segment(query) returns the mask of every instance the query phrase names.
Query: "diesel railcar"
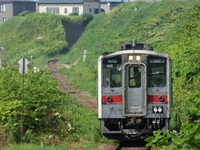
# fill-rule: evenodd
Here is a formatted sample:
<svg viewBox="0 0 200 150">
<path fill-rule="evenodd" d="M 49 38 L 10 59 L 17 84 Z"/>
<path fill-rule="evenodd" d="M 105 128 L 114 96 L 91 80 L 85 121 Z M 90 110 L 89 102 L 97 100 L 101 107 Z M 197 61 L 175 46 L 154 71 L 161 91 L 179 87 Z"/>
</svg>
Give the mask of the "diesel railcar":
<svg viewBox="0 0 200 150">
<path fill-rule="evenodd" d="M 169 129 L 169 124 L 171 113 L 171 108 L 172 96 L 171 89 L 171 60 L 168 54 L 154 51 L 152 49 L 148 44 L 138 43 L 135 41 L 123 44 L 120 51 L 112 52 L 106 52 L 98 57 L 98 117 L 100 121 L 100 126 L 102 135 L 109 139 L 122 140 L 127 140 L 142 139 L 151 134 L 156 130 L 164 131 Z"/>
</svg>

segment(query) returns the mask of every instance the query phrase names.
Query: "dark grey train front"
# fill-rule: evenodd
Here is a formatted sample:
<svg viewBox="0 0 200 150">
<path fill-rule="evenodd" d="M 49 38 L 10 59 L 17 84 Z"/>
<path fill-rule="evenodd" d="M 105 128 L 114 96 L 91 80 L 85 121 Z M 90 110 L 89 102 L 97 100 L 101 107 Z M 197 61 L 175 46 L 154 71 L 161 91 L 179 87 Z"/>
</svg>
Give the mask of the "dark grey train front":
<svg viewBox="0 0 200 150">
<path fill-rule="evenodd" d="M 106 138 L 111 139 L 123 140 L 126 139 L 140 139 L 144 138 L 150 134 L 155 130 L 159 130 L 166 131 L 169 127 L 169 122 L 171 114 L 171 63 L 169 55 L 165 53 L 153 52 L 148 45 L 134 42 L 132 43 L 124 44 L 121 51 L 110 53 L 105 53 L 99 57 L 98 62 L 98 117 L 101 123 L 101 132 Z"/>
</svg>

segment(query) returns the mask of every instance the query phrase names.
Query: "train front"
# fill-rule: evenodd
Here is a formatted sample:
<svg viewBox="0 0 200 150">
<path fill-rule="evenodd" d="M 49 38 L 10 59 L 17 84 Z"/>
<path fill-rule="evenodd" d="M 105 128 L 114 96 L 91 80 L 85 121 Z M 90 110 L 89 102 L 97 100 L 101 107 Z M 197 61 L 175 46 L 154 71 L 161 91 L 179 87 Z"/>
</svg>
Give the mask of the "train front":
<svg viewBox="0 0 200 150">
<path fill-rule="evenodd" d="M 127 139 L 131 140 L 144 138 L 150 134 L 155 130 L 161 130 L 163 132 L 169 128 L 169 121 L 171 113 L 171 74 L 170 59 L 168 55 L 164 53 L 153 52 L 144 44 L 138 44 L 134 43 L 134 45 L 126 44 L 121 51 L 110 53 L 106 53 L 100 56 L 98 60 L 98 114 L 101 124 L 101 132 L 106 138 L 110 139 L 123 140 Z"/>
</svg>

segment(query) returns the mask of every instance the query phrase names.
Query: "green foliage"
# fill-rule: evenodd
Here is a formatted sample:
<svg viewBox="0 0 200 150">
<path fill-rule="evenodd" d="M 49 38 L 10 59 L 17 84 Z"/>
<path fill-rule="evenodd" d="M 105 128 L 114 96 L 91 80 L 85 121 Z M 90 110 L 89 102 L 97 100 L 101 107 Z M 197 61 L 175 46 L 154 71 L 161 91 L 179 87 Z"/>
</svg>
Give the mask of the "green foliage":
<svg viewBox="0 0 200 150">
<path fill-rule="evenodd" d="M 102 13 L 94 18 L 88 15 L 76 16 L 61 16 L 52 14 L 34 13 L 14 17 L 8 20 L 0 26 L 0 43 L 4 48 L 3 65 L 15 65 L 18 60 L 23 56 L 32 57 L 32 63 L 42 68 L 48 59 L 52 59 L 59 58 L 63 73 L 65 73 L 75 87 L 82 90 L 88 91 L 94 96 L 96 96 L 97 68 L 97 62 L 98 56 L 105 52 L 110 52 L 119 50 L 121 44 L 135 39 L 140 42 L 144 42 L 153 46 L 155 51 L 168 52 L 172 59 L 173 96 L 173 108 L 171 126 L 172 129 L 180 129 L 181 136 L 170 132 L 163 135 L 159 133 L 155 135 L 158 138 L 151 144 L 157 146 L 167 144 L 171 149 L 179 147 L 177 144 L 168 145 L 163 139 L 168 139 L 169 135 L 172 139 L 178 139 L 180 143 L 184 141 L 189 145 L 192 143 L 195 145 L 199 136 L 196 125 L 199 125 L 200 94 L 199 96 L 200 86 L 200 61 L 199 57 L 200 29 L 199 19 L 200 13 L 200 7 L 199 0 L 186 1 L 174 0 L 166 0 L 153 3 L 139 2 L 124 3 L 115 8 L 110 13 Z M 71 33 L 63 27 L 63 22 L 74 24 L 87 25 L 84 32 L 75 44 L 70 49 L 68 46 L 68 41 L 66 41 L 66 35 Z M 8 93 L 1 92 L 5 100 L 12 98 L 14 100 L 4 105 L 10 109 L 8 111 L 1 107 L 5 114 L 1 119 L 6 119 L 10 111 L 17 109 L 20 105 L 20 101 L 16 97 L 21 94 L 19 90 L 13 94 L 13 88 L 20 88 L 18 84 L 8 87 Z M 74 117 L 69 123 L 61 125 L 67 126 L 66 131 L 72 135 L 72 140 L 80 139 L 81 135 L 86 135 L 86 132 Z M 75 111 L 81 107 L 73 104 L 73 107 L 67 108 L 70 110 L 69 115 L 76 114 Z M 87 56 L 85 62 L 82 61 L 84 50 L 87 50 Z M 1 83 L 5 84 L 12 81 L 12 78 Z M 62 66 L 63 63 L 71 67 L 67 69 Z M 185 131 L 189 131 L 193 138 L 189 137 L 189 134 Z M 39 94 L 40 97 L 44 97 L 44 95 Z M 34 95 L 33 99 L 38 99 Z M 15 107 L 11 105 L 15 102 Z M 187 137 L 191 141 L 186 141 Z M 79 131 L 78 135 L 75 130 Z M 45 111 L 45 108 L 40 109 Z M 55 140 L 58 137 L 54 136 Z M 44 135 L 45 138 L 49 136 Z"/>
<path fill-rule="evenodd" d="M 96 87 L 97 85 L 97 72 L 94 72 L 93 68 L 85 63 L 83 68 L 81 64 L 78 64 L 71 68 L 70 71 L 66 70 L 67 69 L 62 69 L 62 73 L 68 75 L 66 76 L 70 76 L 71 82 L 74 87 L 77 87 L 82 90 L 88 89 L 86 90 L 89 91 L 94 97 L 97 93 L 95 85 Z M 81 80 L 82 78 L 82 82 L 79 82 L 77 79 L 78 76 Z"/>
<path fill-rule="evenodd" d="M 154 147 L 153 148 L 157 146 L 160 146 L 167 145 L 171 144 L 171 133 L 168 131 L 166 131 L 163 135 L 159 129 L 157 132 L 156 130 L 153 134 L 153 136 L 150 136 L 145 139 L 146 142 L 149 142 L 145 145 L 147 146 L 150 147 Z"/>
<path fill-rule="evenodd" d="M 198 120 L 196 123 L 190 124 L 183 124 L 181 127 L 181 131 L 182 132 L 178 133 L 167 131 L 163 134 L 162 134 L 160 130 L 154 132 L 153 136 L 150 136 L 145 139 L 146 142 L 149 142 L 145 145 L 153 148 L 153 149 L 157 148 L 158 149 L 175 149 L 173 150 L 180 149 L 185 149 L 183 150 L 192 149 L 196 149 L 196 150 L 200 148 L 200 123 Z"/>
<path fill-rule="evenodd" d="M 43 68 L 48 59 L 61 58 L 61 54 L 65 54 L 65 51 L 69 49 L 66 39 L 66 34 L 70 34 L 70 31 L 63 29 L 63 22 L 67 22 L 73 25 L 82 24 L 87 24 L 92 18 L 90 15 L 74 16 L 69 17 L 51 14 L 37 13 L 30 13 L 32 14 L 21 15 L 10 19 L 0 26 L 0 46 L 3 46 L 4 50 L 3 59 L 3 65 L 5 68 L 1 72 L 0 84 L 2 84 L 0 94 L 0 122 L 7 134 L 7 141 L 11 143 L 16 142 L 20 142 L 21 134 L 21 104 L 22 97 L 21 92 L 21 77 L 15 68 L 10 70 L 5 67 L 12 65 L 19 65 L 16 63 L 23 55 L 27 58 L 31 57 L 31 66 L 38 66 Z M 40 71 L 39 73 L 29 73 L 25 76 L 24 119 L 23 141 L 37 144 L 42 143 L 45 145 L 55 145 L 67 142 L 72 143 L 82 139 L 97 142 L 101 141 L 100 138 L 101 138 L 98 130 L 99 126 L 99 122 L 93 112 L 89 111 L 82 106 L 75 103 L 73 98 L 67 94 L 64 94 L 58 91 L 56 84 L 50 77 L 48 72 L 44 71 Z M 79 145 L 79 147 L 85 147 L 80 145 Z"/>
<path fill-rule="evenodd" d="M 11 143 L 20 142 L 21 138 L 21 134 L 22 100 L 22 91 L 24 91 L 24 102 L 23 125 L 23 141 L 27 143 L 42 143 L 45 145 L 56 145 L 62 143 L 65 141 L 76 141 L 84 138 L 84 140 L 92 140 L 98 143 L 100 136 L 98 130 L 98 121 L 94 113 L 90 111 L 86 112 L 83 106 L 79 105 L 74 102 L 72 97 L 68 94 L 62 93 L 57 89 L 55 81 L 51 79 L 50 74 L 46 71 L 41 71 L 37 73 L 31 72 L 25 75 L 24 84 L 24 89 L 22 89 L 22 77 L 16 69 L 2 69 L 0 73 L 1 78 L 0 79 L 1 88 L 0 93 L 0 123 L 2 127 L 7 133 L 7 142 Z"/>
<path fill-rule="evenodd" d="M 7 133 L 10 142 L 20 142 L 21 113 L 22 114 L 21 104 L 22 98 L 22 90 L 24 91 L 24 130 L 23 128 L 24 139 L 27 143 L 30 139 L 31 140 L 29 136 L 35 136 L 40 134 L 40 132 L 49 133 L 51 132 L 54 133 L 59 130 L 56 126 L 62 122 L 64 118 L 58 118 L 62 112 L 61 110 L 62 106 L 63 100 L 67 101 L 65 100 L 69 97 L 65 95 L 59 92 L 55 87 L 56 84 L 52 81 L 51 81 L 46 72 L 41 72 L 34 74 L 28 74 L 25 78 L 25 89 L 22 89 L 21 85 L 22 85 L 19 73 L 15 70 L 9 70 L 5 69 L 0 72 L 1 76 L 0 83 L 2 84 L 0 92 L 1 101 L 0 102 L 0 123 L 4 129 Z M 35 133 L 30 135 L 30 132 Z"/>
<path fill-rule="evenodd" d="M 17 16 L 25 16 L 30 14 L 31 12 L 27 10 L 28 11 L 24 11 L 22 12 Z"/>
<path fill-rule="evenodd" d="M 72 12 L 74 13 L 70 13 L 69 16 L 78 16 L 78 13 L 76 12 Z"/>
<path fill-rule="evenodd" d="M 88 72 L 88 77 L 91 72 L 97 72 L 97 57 L 104 52 L 108 51 L 110 52 L 119 50 L 121 44 L 132 40 L 133 39 L 150 44 L 157 51 L 168 52 L 172 58 L 173 68 L 172 67 L 174 83 L 173 83 L 175 91 L 174 97 L 180 97 L 177 99 L 185 99 L 181 96 L 187 96 L 187 94 L 183 94 L 179 96 L 176 94 L 183 93 L 187 93 L 186 84 L 189 86 L 191 82 L 190 81 L 195 79 L 199 74 L 199 55 L 197 54 L 199 50 L 199 23 L 199 5 L 198 1 L 186 2 L 188 1 L 162 1 L 154 3 L 137 2 L 135 3 L 124 3 L 120 5 L 107 14 L 103 13 L 94 18 L 88 25 L 84 33 L 72 48 L 63 62 L 74 66 L 66 72 L 70 72 L 71 69 L 77 69 L 76 73 L 83 70 L 87 66 L 91 66 L 93 71 Z M 83 64 L 82 59 L 84 50 L 88 50 L 86 61 Z M 84 80 L 77 78 L 76 82 L 82 85 L 85 85 Z M 197 89 L 190 87 L 192 91 Z M 72 76 L 67 76 L 74 78 L 74 73 Z M 181 80 L 184 76 L 184 81 Z M 96 84 L 93 84 L 95 89 Z M 174 76 L 179 74 L 181 76 Z M 75 63 L 78 65 L 73 65 Z"/>
<path fill-rule="evenodd" d="M 53 146 L 45 146 L 41 144 L 42 145 L 27 144 L 21 144 L 19 145 L 8 145 L 10 146 L 6 147 L 6 150 L 67 150 L 70 148 L 66 145 L 62 145 L 51 147 Z"/>
<path fill-rule="evenodd" d="M 199 90 L 200 92 L 200 72 L 199 67 L 200 61 L 199 57 L 200 29 L 199 19 L 200 13 L 200 5 L 197 0 L 191 1 L 174 1 L 170 0 L 168 1 L 162 1 L 154 3 L 137 2 L 135 3 L 125 3 L 117 7 L 107 14 L 103 13 L 93 19 L 93 21 L 88 24 L 84 33 L 77 42 L 71 49 L 67 56 L 67 58 L 64 62 L 72 66 L 70 69 L 66 69 L 67 75 L 71 80 L 74 86 L 80 89 L 92 92 L 91 88 L 85 87 L 85 77 L 82 81 L 82 74 L 86 69 L 91 67 L 92 70 L 87 73 L 88 78 L 87 85 L 93 85 L 93 89 L 96 88 L 96 84 L 90 84 L 90 80 L 97 81 L 89 77 L 93 75 L 97 74 L 97 57 L 104 52 L 110 52 L 119 50 L 121 44 L 135 39 L 141 42 L 147 43 L 154 47 L 154 51 L 168 52 L 172 59 L 173 97 L 173 109 L 171 123 L 171 129 L 183 132 L 187 129 L 183 129 L 184 124 L 187 122 L 191 124 L 192 128 L 196 121 L 200 119 L 199 115 L 200 105 L 199 106 L 200 99 Z M 172 139 L 175 137 L 179 138 L 179 135 L 173 136 L 172 138 L 171 131 L 162 135 L 159 133 L 154 140 L 156 146 L 165 145 L 169 145 L 167 140 L 170 136 Z M 82 62 L 83 53 L 84 49 L 88 51 L 86 61 Z M 180 141 L 185 141 L 189 136 L 185 133 L 184 137 L 180 137 Z M 170 148 L 177 149 L 178 145 L 174 144 Z M 190 142 L 197 142 L 194 138 L 190 138 Z M 198 138 L 198 133 L 195 129 L 194 133 Z"/>
<path fill-rule="evenodd" d="M 83 25 L 87 25 L 93 18 L 94 17 L 90 14 L 84 14 L 82 15 L 83 21 Z"/>
<path fill-rule="evenodd" d="M 27 59 L 31 57 L 35 65 L 43 69 L 47 60 L 52 57 L 60 57 L 60 55 L 67 53 L 69 49 L 68 45 L 68 41 L 66 41 L 66 36 L 69 34 L 71 29 L 68 30 L 63 27 L 63 22 L 67 22 L 72 25 L 85 25 L 92 20 L 93 17 L 91 15 L 87 14 L 80 16 L 64 16 L 46 13 L 32 13 L 24 12 L 18 16 L 13 17 L 5 22 L 0 26 L 0 46 L 4 47 L 4 55 L 3 59 L 4 65 L 16 65 L 16 63 L 22 56 L 26 56 Z M 7 63 L 9 59 L 9 64 Z"/>
</svg>

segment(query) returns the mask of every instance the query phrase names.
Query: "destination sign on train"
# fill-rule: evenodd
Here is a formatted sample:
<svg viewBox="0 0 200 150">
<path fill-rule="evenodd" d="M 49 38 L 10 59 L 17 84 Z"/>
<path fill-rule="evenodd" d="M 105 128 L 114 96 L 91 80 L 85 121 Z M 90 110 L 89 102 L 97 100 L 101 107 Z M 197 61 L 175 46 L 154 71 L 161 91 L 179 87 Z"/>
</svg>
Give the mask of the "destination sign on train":
<svg viewBox="0 0 200 150">
<path fill-rule="evenodd" d="M 117 57 L 107 58 L 103 60 L 103 64 L 121 64 L 121 56 L 115 56 Z"/>
</svg>

